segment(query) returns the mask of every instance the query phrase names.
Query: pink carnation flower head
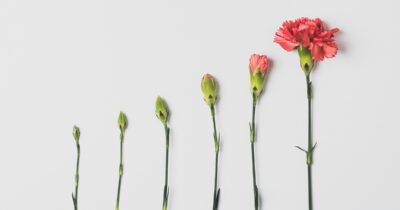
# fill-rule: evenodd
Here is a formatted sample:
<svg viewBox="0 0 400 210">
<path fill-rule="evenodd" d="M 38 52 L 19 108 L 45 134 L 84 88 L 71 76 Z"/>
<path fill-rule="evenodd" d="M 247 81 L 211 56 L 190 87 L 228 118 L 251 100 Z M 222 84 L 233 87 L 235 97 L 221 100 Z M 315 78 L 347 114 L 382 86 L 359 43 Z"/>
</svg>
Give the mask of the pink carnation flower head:
<svg viewBox="0 0 400 210">
<path fill-rule="evenodd" d="M 249 68 L 252 74 L 254 74 L 258 72 L 259 71 L 261 71 L 264 76 L 267 72 L 268 64 L 268 57 L 265 55 L 252 54 L 249 61 Z"/>
<path fill-rule="evenodd" d="M 268 57 L 265 55 L 252 54 L 249 60 L 250 79 L 250 83 L 252 94 L 256 96 L 257 97 L 260 95 L 263 90 L 265 78 L 266 75 L 269 62 L 268 61 Z"/>
<path fill-rule="evenodd" d="M 336 43 L 334 39 L 334 34 L 340 30 L 337 28 L 327 30 L 324 26 L 324 22 L 318 18 L 314 19 L 311 19 L 303 17 L 305 18 L 300 18 L 293 21 L 285 21 L 276 33 L 275 35 L 274 42 L 278 43 L 281 47 L 288 51 L 292 51 L 299 46 L 301 46 L 307 49 L 311 52 L 312 59 L 316 61 L 321 61 L 325 58 L 331 58 L 335 56 L 337 52 L 338 48 Z"/>
</svg>

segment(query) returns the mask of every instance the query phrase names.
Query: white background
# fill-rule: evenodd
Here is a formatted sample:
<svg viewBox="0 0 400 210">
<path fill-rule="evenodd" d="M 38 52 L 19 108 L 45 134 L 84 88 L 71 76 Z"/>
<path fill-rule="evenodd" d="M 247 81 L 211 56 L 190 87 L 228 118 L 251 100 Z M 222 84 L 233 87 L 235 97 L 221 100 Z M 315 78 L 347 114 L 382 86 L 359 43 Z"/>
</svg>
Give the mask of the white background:
<svg viewBox="0 0 400 210">
<path fill-rule="evenodd" d="M 306 146 L 306 93 L 305 80 L 295 52 L 289 53 L 273 42 L 274 33 L 284 20 L 305 16 L 323 18 L 329 27 L 338 27 L 342 30 L 336 37 L 340 50 L 336 58 L 320 62 L 312 76 L 314 84 L 314 139 L 318 142 L 313 173 L 315 210 L 399 210 L 400 181 L 399 82 L 399 3 L 394 0 L 366 1 L 311 1 L 307 0 L 247 1 L 218 1 L 150 0 L 146 1 L 110 0 L 73 0 L 65 1 L 43 0 L 1 0 L 0 8 L 0 210 L 43 209 L 71 210 L 76 149 L 71 133 L 74 123 L 82 128 L 81 145 L 82 149 L 79 205 L 82 210 L 114 210 L 118 176 L 119 132 L 116 119 L 120 110 L 126 112 L 130 122 L 125 141 L 125 174 L 122 187 L 121 210 L 136 209 L 161 209 L 164 165 L 164 135 L 162 125 L 155 117 L 154 104 L 157 95 L 164 96 L 171 109 L 170 210 L 198 210 L 211 209 L 212 201 L 214 151 L 210 113 L 200 91 L 200 80 L 204 73 L 213 73 L 220 85 L 220 99 L 217 109 L 217 121 L 222 139 L 220 162 L 221 210 L 238 210 L 253 209 L 253 197 L 248 123 L 250 119 L 251 99 L 249 89 L 248 58 L 253 52 L 267 54 L 272 60 L 271 72 L 257 110 L 258 137 L 256 147 L 258 183 L 262 198 L 262 209 L 275 210 L 305 210 L 307 206 L 306 174 L 305 155 L 293 146 Z"/>
</svg>

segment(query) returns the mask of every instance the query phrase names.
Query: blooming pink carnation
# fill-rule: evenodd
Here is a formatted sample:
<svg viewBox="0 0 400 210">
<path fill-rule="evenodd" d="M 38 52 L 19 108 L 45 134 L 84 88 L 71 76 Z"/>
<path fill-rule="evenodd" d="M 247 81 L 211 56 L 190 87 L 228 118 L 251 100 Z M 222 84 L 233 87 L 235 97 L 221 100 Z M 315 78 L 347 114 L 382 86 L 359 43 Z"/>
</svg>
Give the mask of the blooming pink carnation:
<svg viewBox="0 0 400 210">
<path fill-rule="evenodd" d="M 264 76 L 266 74 L 268 66 L 268 59 L 266 55 L 262 55 L 252 54 L 249 61 L 249 66 L 250 72 L 254 74 L 258 72 L 258 70 L 260 70 Z"/>
<path fill-rule="evenodd" d="M 300 18 L 293 21 L 285 21 L 276 33 L 275 35 L 274 42 L 278 43 L 281 47 L 288 51 L 292 50 L 299 46 L 301 46 L 309 49 L 312 55 L 313 60 L 318 61 L 322 61 L 325 57 L 330 58 L 334 57 L 336 55 L 338 48 L 334 39 L 333 38 L 335 33 L 340 30 L 337 28 L 326 30 L 324 27 L 324 22 L 318 18 L 314 19 L 304 18 Z"/>
</svg>

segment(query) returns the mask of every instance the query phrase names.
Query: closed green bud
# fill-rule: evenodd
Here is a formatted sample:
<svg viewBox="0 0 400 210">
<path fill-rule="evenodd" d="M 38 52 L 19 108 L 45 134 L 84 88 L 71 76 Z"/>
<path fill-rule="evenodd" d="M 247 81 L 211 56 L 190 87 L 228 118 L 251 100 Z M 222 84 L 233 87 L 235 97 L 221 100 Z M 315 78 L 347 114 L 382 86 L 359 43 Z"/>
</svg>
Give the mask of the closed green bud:
<svg viewBox="0 0 400 210">
<path fill-rule="evenodd" d="M 121 111 L 118 118 L 118 124 L 121 131 L 124 131 L 127 127 L 127 118 L 125 114 Z"/>
<path fill-rule="evenodd" d="M 167 104 L 164 99 L 159 96 L 158 96 L 156 100 L 155 106 L 156 110 L 156 115 L 159 120 L 164 124 L 166 124 L 168 120 L 169 115 L 168 108 Z"/>
<path fill-rule="evenodd" d="M 217 99 L 217 85 L 213 76 L 209 74 L 205 74 L 202 79 L 201 84 L 201 89 L 203 93 L 203 97 L 206 103 L 211 106 L 215 104 Z"/>
<path fill-rule="evenodd" d="M 79 127 L 75 126 L 73 128 L 73 135 L 76 143 L 78 144 L 79 143 L 80 135 L 80 131 Z"/>
<path fill-rule="evenodd" d="M 300 46 L 298 48 L 298 52 L 300 59 L 300 63 L 301 67 L 306 75 L 307 76 L 309 75 L 313 67 L 314 62 L 312 58 L 311 52 L 307 48 Z"/>
</svg>

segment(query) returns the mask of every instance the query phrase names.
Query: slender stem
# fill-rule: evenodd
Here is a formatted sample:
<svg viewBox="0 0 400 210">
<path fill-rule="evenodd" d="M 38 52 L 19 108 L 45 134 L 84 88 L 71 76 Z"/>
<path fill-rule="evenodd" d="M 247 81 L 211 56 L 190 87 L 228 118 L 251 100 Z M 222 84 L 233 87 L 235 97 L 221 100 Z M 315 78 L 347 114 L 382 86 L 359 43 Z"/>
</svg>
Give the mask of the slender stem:
<svg viewBox="0 0 400 210">
<path fill-rule="evenodd" d="M 214 134 L 213 133 L 214 138 L 215 154 L 215 165 L 214 184 L 213 203 L 213 210 L 217 210 L 218 208 L 219 195 L 217 187 L 218 177 L 218 162 L 219 156 L 219 142 L 220 144 L 218 137 L 215 118 L 215 109 L 214 105 L 211 105 L 210 108 L 212 117 Z"/>
<path fill-rule="evenodd" d="M 309 210 L 313 210 L 312 193 L 312 170 L 313 156 L 313 152 L 312 131 L 311 107 L 312 95 L 312 85 L 310 81 L 309 75 L 306 76 L 307 88 L 308 108 L 308 140 L 307 159 L 307 163 L 308 183 L 308 196 Z"/>
<path fill-rule="evenodd" d="M 123 173 L 123 150 L 124 134 L 124 130 L 121 130 L 120 139 L 120 158 L 119 175 L 118 190 L 117 195 L 116 206 L 116 210 L 119 210 L 120 194 L 121 189 L 121 185 Z"/>
<path fill-rule="evenodd" d="M 256 189 L 256 177 L 255 162 L 254 147 L 254 143 L 251 143 L 252 160 L 252 169 L 253 181 L 253 185 L 255 191 Z"/>
<path fill-rule="evenodd" d="M 255 210 L 258 210 L 258 190 L 256 182 L 256 178 L 255 159 L 254 149 L 255 135 L 255 115 L 256 107 L 257 97 L 254 93 L 253 96 L 252 114 L 251 133 L 251 144 L 252 162 L 252 168 L 253 182 L 254 196 L 254 200 Z"/>
<path fill-rule="evenodd" d="M 165 182 L 163 196 L 163 210 L 166 210 L 168 206 L 168 177 L 169 159 L 169 129 L 167 123 L 165 123 L 164 126 L 166 141 L 166 146 L 165 169 Z"/>
<path fill-rule="evenodd" d="M 312 178 L 311 169 L 311 165 L 309 165 L 307 166 L 308 172 L 308 198 L 309 206 L 309 210 L 312 210 L 313 209 L 312 194 Z"/>
<path fill-rule="evenodd" d="M 167 125 L 168 124 L 165 124 L 165 128 L 166 144 L 166 154 L 165 171 L 165 186 L 168 186 L 168 173 L 169 157 L 169 129 Z"/>
<path fill-rule="evenodd" d="M 79 171 L 80 155 L 80 144 L 78 143 L 76 144 L 77 148 L 77 158 L 76 165 L 75 182 L 75 193 L 73 199 L 74 205 L 74 209 L 77 210 L 78 210 L 78 196 L 79 180 Z"/>
<path fill-rule="evenodd" d="M 217 188 L 218 172 L 218 164 L 219 152 L 216 152 L 215 157 L 215 166 L 214 183 L 214 201 L 213 199 L 214 205 L 213 204 L 215 210 L 216 209 L 218 208 L 217 203 L 214 203 L 218 201 L 216 199 L 217 195 Z"/>
</svg>

